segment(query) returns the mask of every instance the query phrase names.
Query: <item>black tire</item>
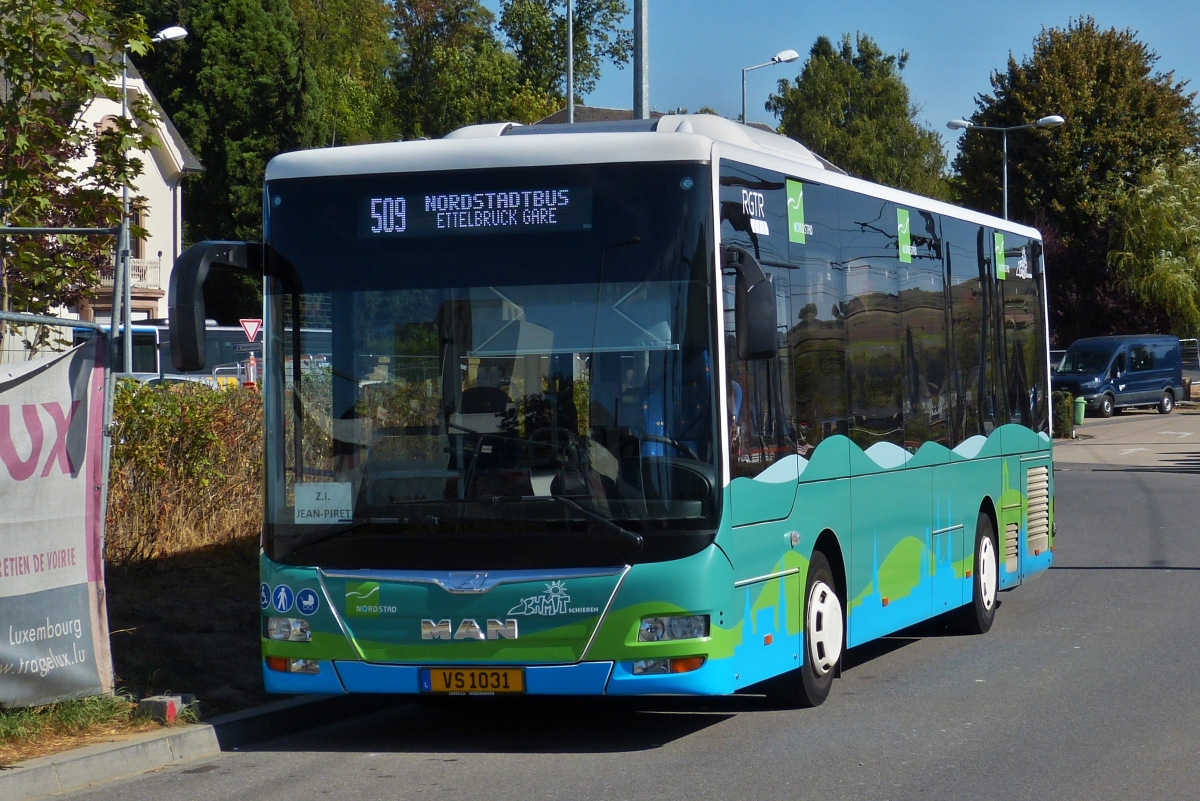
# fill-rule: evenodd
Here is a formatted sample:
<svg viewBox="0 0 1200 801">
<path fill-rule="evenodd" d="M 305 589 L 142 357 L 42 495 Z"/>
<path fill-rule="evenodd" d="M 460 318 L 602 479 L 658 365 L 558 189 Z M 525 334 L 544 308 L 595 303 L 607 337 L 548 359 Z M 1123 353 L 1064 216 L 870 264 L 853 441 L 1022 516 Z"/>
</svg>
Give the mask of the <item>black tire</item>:
<svg viewBox="0 0 1200 801">
<path fill-rule="evenodd" d="M 1099 416 L 1103 418 L 1108 418 L 1112 416 L 1115 408 L 1115 400 L 1111 394 L 1104 394 L 1101 398 L 1100 404 L 1098 412 Z"/>
<path fill-rule="evenodd" d="M 816 707 L 823 703 L 828 697 L 845 649 L 845 620 L 844 605 L 837 591 L 837 584 L 828 560 L 822 552 L 814 551 L 810 560 L 803 598 L 802 614 L 804 633 L 802 646 L 803 660 L 800 667 L 775 679 L 771 694 L 780 702 L 791 707 Z"/>
<path fill-rule="evenodd" d="M 972 574 L 973 594 L 972 601 L 961 610 L 961 627 L 965 633 L 982 634 L 991 629 L 998 601 L 999 557 L 997 535 L 990 518 L 982 512 L 977 519 Z"/>
<path fill-rule="evenodd" d="M 1167 389 L 1162 394 L 1157 408 L 1160 414 L 1170 414 L 1173 410 L 1175 405 L 1175 401 L 1173 393 Z"/>
</svg>

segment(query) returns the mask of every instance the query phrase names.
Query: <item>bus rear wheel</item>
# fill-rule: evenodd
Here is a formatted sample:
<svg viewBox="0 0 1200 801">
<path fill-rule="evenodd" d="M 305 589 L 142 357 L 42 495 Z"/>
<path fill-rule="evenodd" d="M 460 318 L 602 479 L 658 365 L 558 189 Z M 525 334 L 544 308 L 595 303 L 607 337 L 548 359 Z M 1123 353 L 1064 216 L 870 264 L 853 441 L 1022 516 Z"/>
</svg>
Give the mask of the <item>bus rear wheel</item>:
<svg viewBox="0 0 1200 801">
<path fill-rule="evenodd" d="M 976 634 L 986 633 L 992 626 L 998 601 L 998 554 L 996 533 L 989 516 L 981 513 L 978 518 L 976 529 L 973 574 L 973 595 L 971 603 L 961 610 L 962 629 L 967 633 Z"/>
<path fill-rule="evenodd" d="M 827 699 L 844 650 L 845 636 L 845 620 L 843 607 L 829 561 L 821 551 L 814 551 L 810 560 L 804 594 L 803 621 L 803 660 L 800 667 L 777 678 L 774 695 L 787 706 L 812 707 L 820 705 Z"/>
</svg>

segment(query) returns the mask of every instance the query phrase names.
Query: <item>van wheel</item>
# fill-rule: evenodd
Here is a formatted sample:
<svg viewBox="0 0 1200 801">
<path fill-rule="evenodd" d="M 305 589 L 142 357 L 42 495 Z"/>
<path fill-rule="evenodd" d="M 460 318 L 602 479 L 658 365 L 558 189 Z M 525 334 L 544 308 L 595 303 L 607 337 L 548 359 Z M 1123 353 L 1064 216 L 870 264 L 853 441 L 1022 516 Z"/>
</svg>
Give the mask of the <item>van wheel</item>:
<svg viewBox="0 0 1200 801">
<path fill-rule="evenodd" d="M 1164 391 L 1158 405 L 1158 411 L 1162 414 L 1170 414 L 1174 407 L 1174 397 L 1172 392 L 1168 391 Z"/>
<path fill-rule="evenodd" d="M 1099 410 L 1099 416 L 1103 418 L 1108 418 L 1112 416 L 1115 406 L 1115 402 L 1113 396 L 1109 394 L 1104 394 L 1101 399 Z"/>
<path fill-rule="evenodd" d="M 845 640 L 845 623 L 844 610 L 828 560 L 822 552 L 814 551 L 811 556 L 805 589 L 803 616 L 803 658 L 801 666 L 775 679 L 771 694 L 778 701 L 788 706 L 799 707 L 815 707 L 823 703 L 828 696 L 843 653 Z"/>
</svg>

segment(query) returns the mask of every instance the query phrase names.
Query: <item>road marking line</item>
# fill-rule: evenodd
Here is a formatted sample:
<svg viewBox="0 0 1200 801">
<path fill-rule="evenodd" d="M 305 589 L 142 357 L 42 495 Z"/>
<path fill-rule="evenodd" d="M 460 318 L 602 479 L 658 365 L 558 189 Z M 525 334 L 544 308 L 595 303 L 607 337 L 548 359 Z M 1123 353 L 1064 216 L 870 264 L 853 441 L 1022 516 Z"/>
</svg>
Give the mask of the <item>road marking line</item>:
<svg viewBox="0 0 1200 801">
<path fill-rule="evenodd" d="M 1166 436 L 1176 436 L 1182 439 L 1189 436 L 1192 436 L 1194 432 L 1163 431 L 1158 432 L 1158 434 Z"/>
</svg>

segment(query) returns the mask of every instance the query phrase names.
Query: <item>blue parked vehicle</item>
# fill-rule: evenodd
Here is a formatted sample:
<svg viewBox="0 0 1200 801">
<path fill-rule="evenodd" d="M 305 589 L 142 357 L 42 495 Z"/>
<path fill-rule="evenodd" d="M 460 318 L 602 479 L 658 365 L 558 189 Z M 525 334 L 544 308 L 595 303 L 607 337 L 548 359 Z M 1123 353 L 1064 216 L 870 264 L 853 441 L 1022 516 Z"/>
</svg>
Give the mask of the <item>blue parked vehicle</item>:
<svg viewBox="0 0 1200 801">
<path fill-rule="evenodd" d="M 1161 414 L 1168 414 L 1173 410 L 1176 400 L 1183 397 L 1182 371 L 1179 339 L 1173 336 L 1155 335 L 1133 335 L 1085 338 L 1072 343 L 1052 372 L 1052 386 L 1055 391 L 1064 390 L 1085 398 L 1088 410 L 1098 413 L 1102 417 L 1110 417 L 1115 410 L 1137 407 L 1156 407 Z"/>
</svg>

